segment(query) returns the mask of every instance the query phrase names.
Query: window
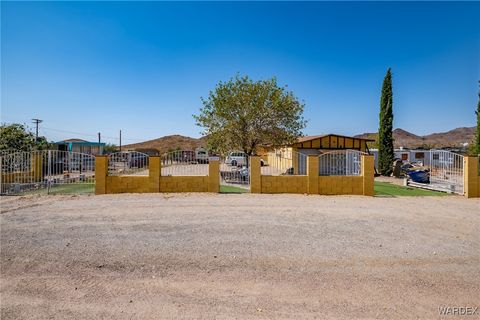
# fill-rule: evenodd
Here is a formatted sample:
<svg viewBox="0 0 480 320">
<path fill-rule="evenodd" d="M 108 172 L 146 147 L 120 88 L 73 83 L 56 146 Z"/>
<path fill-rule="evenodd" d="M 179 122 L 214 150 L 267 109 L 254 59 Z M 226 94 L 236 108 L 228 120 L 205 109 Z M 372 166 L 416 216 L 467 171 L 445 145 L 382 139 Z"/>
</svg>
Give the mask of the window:
<svg viewBox="0 0 480 320">
<path fill-rule="evenodd" d="M 424 152 L 416 152 L 415 154 L 415 158 L 418 159 L 424 159 Z"/>
<path fill-rule="evenodd" d="M 408 159 L 408 154 L 404 153 L 401 155 L 402 162 L 403 161 L 409 160 Z"/>
</svg>

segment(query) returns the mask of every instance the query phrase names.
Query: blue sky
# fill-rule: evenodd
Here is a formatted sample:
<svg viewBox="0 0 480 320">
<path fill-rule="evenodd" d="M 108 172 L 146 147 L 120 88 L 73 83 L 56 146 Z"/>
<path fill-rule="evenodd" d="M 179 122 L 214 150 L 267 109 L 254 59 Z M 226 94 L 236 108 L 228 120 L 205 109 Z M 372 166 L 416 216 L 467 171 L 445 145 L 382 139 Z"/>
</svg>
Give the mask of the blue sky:
<svg viewBox="0 0 480 320">
<path fill-rule="evenodd" d="M 389 2 L 302 2 L 265 2 L 261 3 L 243 2 L 176 3 L 144 2 L 1 2 L 1 122 L 29 123 L 31 118 L 43 119 L 40 132 L 50 140 L 77 137 L 94 140 L 99 130 L 108 142 L 116 142 L 119 128 L 123 131 L 124 144 L 171 134 L 199 136 L 200 128 L 196 127 L 192 115 L 201 108 L 200 96 L 206 96 L 218 81 L 228 79 L 238 73 L 258 79 L 276 76 L 280 84 L 285 85 L 306 103 L 305 116 L 309 121 L 305 134 L 335 133 L 349 135 L 377 130 L 381 83 L 387 68 L 391 67 L 393 71 L 395 126 L 420 134 L 449 130 L 461 126 L 474 126 L 480 68 L 480 3 L 414 2 L 403 3 Z"/>
</svg>

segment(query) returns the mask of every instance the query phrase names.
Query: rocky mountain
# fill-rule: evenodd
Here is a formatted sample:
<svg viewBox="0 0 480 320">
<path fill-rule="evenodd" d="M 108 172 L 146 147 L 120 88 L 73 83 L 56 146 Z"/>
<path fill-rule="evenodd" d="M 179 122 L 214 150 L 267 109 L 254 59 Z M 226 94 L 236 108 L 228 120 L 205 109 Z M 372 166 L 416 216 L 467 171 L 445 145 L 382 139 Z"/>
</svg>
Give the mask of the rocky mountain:
<svg viewBox="0 0 480 320">
<path fill-rule="evenodd" d="M 447 132 L 435 133 L 423 136 L 416 135 L 400 128 L 394 129 L 393 134 L 395 147 L 415 148 L 419 148 L 423 147 L 428 148 L 457 147 L 461 147 L 463 143 L 468 143 L 472 141 L 475 133 L 475 127 L 462 127 L 451 130 Z M 124 145 L 125 150 L 137 150 L 147 152 L 151 154 L 157 152 L 161 154 L 169 151 L 178 149 L 185 150 L 194 150 L 199 147 L 204 147 L 207 145 L 205 137 L 199 138 L 195 138 L 179 135 L 170 135 L 139 143 Z M 378 133 L 363 133 L 354 137 L 375 139 Z"/>
<path fill-rule="evenodd" d="M 123 146 L 126 150 L 133 150 L 144 151 L 151 154 L 155 151 L 161 154 L 170 151 L 179 149 L 182 150 L 194 150 L 199 147 L 205 147 L 206 145 L 205 137 L 199 138 L 195 138 L 179 135 L 170 135 L 139 143 L 131 144 Z"/>
<path fill-rule="evenodd" d="M 398 128 L 393 131 L 394 143 L 394 147 L 417 148 L 423 147 L 428 148 L 458 147 L 460 147 L 465 143 L 470 143 L 473 139 L 475 132 L 475 127 L 461 127 L 445 132 L 429 134 L 430 135 L 419 136 L 405 130 Z M 364 133 L 355 137 L 376 139 L 378 135 L 377 133 Z"/>
</svg>

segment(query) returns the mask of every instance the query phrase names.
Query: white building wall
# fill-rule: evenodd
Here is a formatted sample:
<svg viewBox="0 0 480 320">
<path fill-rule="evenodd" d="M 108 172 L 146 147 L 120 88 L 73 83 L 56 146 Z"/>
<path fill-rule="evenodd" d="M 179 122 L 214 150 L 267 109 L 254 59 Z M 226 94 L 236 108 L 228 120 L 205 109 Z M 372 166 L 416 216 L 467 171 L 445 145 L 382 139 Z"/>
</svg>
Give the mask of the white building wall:
<svg viewBox="0 0 480 320">
<path fill-rule="evenodd" d="M 402 159 L 402 154 L 407 154 L 407 159 L 409 160 L 405 160 L 403 161 L 416 162 L 420 162 L 425 166 L 429 166 L 430 164 L 430 157 L 431 151 L 429 150 L 404 150 L 396 149 L 394 150 L 395 156 L 395 158 L 400 159 Z M 374 155 L 374 159 L 375 167 L 378 168 L 378 149 L 370 149 L 370 154 Z M 423 153 L 423 158 L 422 156 Z"/>
</svg>

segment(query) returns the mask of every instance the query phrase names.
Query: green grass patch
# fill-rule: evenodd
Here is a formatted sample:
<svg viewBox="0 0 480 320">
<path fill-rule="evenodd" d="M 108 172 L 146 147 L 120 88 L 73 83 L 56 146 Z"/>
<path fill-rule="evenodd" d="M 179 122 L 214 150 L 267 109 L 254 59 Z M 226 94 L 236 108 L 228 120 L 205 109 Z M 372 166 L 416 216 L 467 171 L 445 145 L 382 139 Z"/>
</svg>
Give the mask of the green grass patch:
<svg viewBox="0 0 480 320">
<path fill-rule="evenodd" d="M 74 194 L 93 194 L 95 189 L 95 183 L 72 183 L 70 184 L 60 184 L 51 186 L 49 190 L 46 188 L 37 189 L 33 190 L 29 190 L 21 193 L 23 195 L 40 194 L 49 194 L 53 195 L 58 194 L 67 194 L 65 195 Z"/>
<path fill-rule="evenodd" d="M 220 185 L 220 193 L 248 193 L 250 192 L 249 189 L 234 186 L 226 185 Z"/>
<path fill-rule="evenodd" d="M 449 195 L 446 193 L 419 188 L 407 187 L 399 186 L 391 183 L 385 182 L 381 182 L 375 181 L 374 186 L 374 191 L 376 196 L 444 196 Z"/>
</svg>

